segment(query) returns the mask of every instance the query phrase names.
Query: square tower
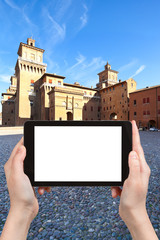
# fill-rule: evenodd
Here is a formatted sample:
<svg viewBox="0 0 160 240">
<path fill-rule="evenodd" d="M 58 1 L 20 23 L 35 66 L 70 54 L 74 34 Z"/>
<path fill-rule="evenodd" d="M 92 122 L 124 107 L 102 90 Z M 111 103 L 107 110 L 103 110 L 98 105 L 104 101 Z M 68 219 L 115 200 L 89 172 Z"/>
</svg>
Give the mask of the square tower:
<svg viewBox="0 0 160 240">
<path fill-rule="evenodd" d="M 17 90 L 15 104 L 15 121 L 16 125 L 23 125 L 25 121 L 30 119 L 31 115 L 31 106 L 32 102 L 30 97 L 35 95 L 34 90 L 34 84 L 46 71 L 46 69 L 47 65 L 43 63 L 43 56 L 44 50 L 39 48 L 35 47 L 35 40 L 31 38 L 27 38 L 27 44 L 21 42 L 19 46 L 18 53 L 18 57 L 15 69 L 15 74 L 17 78 Z"/>
<path fill-rule="evenodd" d="M 105 70 L 101 71 L 103 72 L 98 73 L 99 77 L 99 83 L 96 85 L 98 89 L 100 89 L 106 87 L 111 86 L 117 83 L 118 71 L 113 70 L 112 71 L 111 66 L 107 61 L 107 64 L 105 66 Z"/>
</svg>

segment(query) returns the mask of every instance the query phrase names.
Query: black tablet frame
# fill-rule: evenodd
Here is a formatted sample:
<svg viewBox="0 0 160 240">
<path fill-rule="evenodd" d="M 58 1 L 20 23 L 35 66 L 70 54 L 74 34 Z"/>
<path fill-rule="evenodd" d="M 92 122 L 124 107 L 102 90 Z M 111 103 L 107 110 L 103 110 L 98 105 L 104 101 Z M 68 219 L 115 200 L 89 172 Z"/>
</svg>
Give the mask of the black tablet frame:
<svg viewBox="0 0 160 240">
<path fill-rule="evenodd" d="M 25 122 L 24 127 L 24 145 L 26 148 L 26 157 L 24 161 L 24 172 L 29 178 L 31 182 L 32 186 L 122 186 L 124 182 L 128 176 L 129 172 L 128 161 L 128 157 L 129 153 L 132 149 L 132 125 L 130 121 L 105 121 L 101 120 L 103 121 L 29 121 Z M 122 181 L 118 182 L 84 182 L 77 181 L 75 182 L 51 182 L 43 181 L 45 182 L 34 181 L 34 126 L 122 126 L 122 157 L 121 155 L 122 163 L 122 168 L 121 166 L 122 174 Z"/>
</svg>

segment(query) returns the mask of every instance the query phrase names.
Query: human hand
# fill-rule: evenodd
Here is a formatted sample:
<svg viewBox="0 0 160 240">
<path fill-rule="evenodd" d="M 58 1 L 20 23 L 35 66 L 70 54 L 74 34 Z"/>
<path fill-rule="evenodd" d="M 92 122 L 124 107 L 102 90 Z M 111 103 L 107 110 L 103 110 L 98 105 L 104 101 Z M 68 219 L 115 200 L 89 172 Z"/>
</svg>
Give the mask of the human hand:
<svg viewBox="0 0 160 240">
<path fill-rule="evenodd" d="M 121 191 L 120 187 L 111 187 L 112 193 L 112 197 L 115 198 L 118 196 L 120 196 L 119 214 L 126 224 L 128 224 L 133 217 L 133 216 L 146 215 L 146 197 L 148 189 L 148 186 L 150 174 L 150 169 L 145 159 L 143 149 L 140 142 L 140 138 L 138 130 L 135 121 L 132 121 L 132 131 L 133 141 L 132 150 L 129 155 L 129 174 L 128 178 L 127 178 L 124 183 L 123 188 Z"/>
<path fill-rule="evenodd" d="M 28 177 L 24 172 L 23 167 L 24 161 L 26 154 L 26 149 L 23 144 L 23 137 L 18 143 L 13 150 L 9 159 L 5 164 L 4 167 L 7 183 L 10 199 L 10 207 L 12 211 L 13 212 L 20 213 L 22 212 L 31 219 L 29 220 L 32 221 L 37 214 L 39 209 L 38 200 L 37 200 L 34 188 L 31 185 L 30 181 Z M 50 193 L 51 188 L 49 187 L 40 187 L 38 188 L 38 192 L 41 196 L 43 194 L 45 190 Z"/>
<path fill-rule="evenodd" d="M 146 208 L 146 197 L 147 193 L 150 174 L 150 169 L 145 159 L 143 149 L 140 142 L 140 138 L 139 133 L 135 122 L 133 119 L 132 124 L 132 131 L 133 141 L 132 150 L 129 155 L 129 176 L 125 181 L 122 189 L 119 187 L 111 187 L 112 195 L 113 198 L 120 196 L 119 214 L 123 220 L 126 224 L 134 240 L 140 240 L 138 239 L 148 240 L 152 239 L 153 240 L 158 240 L 157 236 L 151 223 L 148 216 Z"/>
</svg>

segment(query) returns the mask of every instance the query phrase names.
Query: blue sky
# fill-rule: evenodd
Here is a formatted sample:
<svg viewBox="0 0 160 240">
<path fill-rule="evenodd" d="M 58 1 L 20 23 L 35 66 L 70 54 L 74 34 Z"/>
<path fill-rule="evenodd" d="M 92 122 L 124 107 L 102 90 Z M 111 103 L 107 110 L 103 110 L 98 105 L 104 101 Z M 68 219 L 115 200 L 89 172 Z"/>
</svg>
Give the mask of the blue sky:
<svg viewBox="0 0 160 240">
<path fill-rule="evenodd" d="M 115 0 L 41 0 L 0 0 L 0 94 L 5 91 L 9 86 L 10 76 L 14 74 L 14 68 L 16 63 L 18 46 L 20 42 L 26 42 L 27 38 L 32 36 L 36 41 L 36 46 L 45 49 L 44 58 L 44 62 L 48 64 L 47 72 L 62 75 L 66 77 L 65 82 L 72 83 L 77 81 L 82 85 L 95 87 L 98 80 L 97 74 L 104 69 L 104 66 L 108 60 L 114 70 L 119 70 L 118 79 L 125 80 L 132 77 L 137 81 L 137 89 L 149 86 L 160 84 L 159 70 L 160 64 L 160 0 L 155 0 L 151 1 L 147 0 L 121 0 L 123 1 Z"/>
</svg>

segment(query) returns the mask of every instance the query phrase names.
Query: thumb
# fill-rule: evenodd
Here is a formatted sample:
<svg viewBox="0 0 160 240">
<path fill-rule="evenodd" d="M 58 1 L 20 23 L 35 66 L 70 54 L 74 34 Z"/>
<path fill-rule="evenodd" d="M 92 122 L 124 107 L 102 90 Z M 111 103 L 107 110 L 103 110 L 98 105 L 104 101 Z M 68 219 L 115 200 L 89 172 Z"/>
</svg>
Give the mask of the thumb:
<svg viewBox="0 0 160 240">
<path fill-rule="evenodd" d="M 13 171 L 18 172 L 24 172 L 23 169 L 23 164 L 26 154 L 26 148 L 22 145 L 21 145 L 17 152 L 12 161 L 12 167 Z"/>
<path fill-rule="evenodd" d="M 139 158 L 136 152 L 135 151 L 131 151 L 129 155 L 129 176 L 130 178 L 134 178 L 134 179 L 140 176 L 140 163 Z"/>
</svg>

